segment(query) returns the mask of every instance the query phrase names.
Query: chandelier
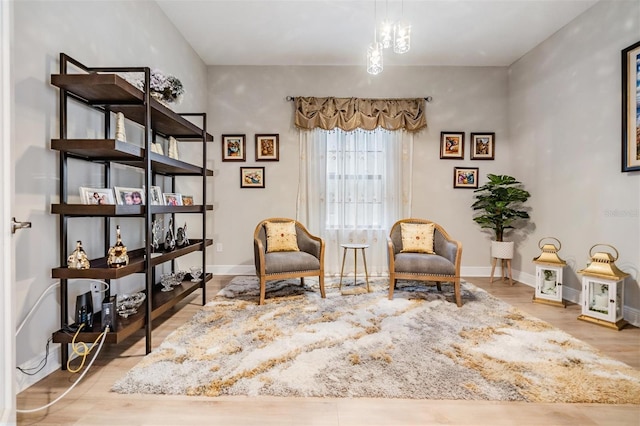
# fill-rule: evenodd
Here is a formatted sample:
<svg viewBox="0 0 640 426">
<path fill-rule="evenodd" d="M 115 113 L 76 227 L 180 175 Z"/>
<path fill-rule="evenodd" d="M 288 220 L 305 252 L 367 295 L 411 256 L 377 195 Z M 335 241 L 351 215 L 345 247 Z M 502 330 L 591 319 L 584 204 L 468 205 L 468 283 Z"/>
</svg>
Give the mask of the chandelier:
<svg viewBox="0 0 640 426">
<path fill-rule="evenodd" d="M 401 18 L 395 23 L 388 18 L 388 0 L 385 0 L 385 19 L 381 22 L 378 32 L 377 13 L 377 0 L 374 0 L 374 39 L 367 49 L 367 72 L 372 75 L 377 75 L 383 71 L 383 49 L 393 48 L 394 53 L 403 54 L 410 50 L 411 24 L 404 20 L 404 0 L 401 1 Z"/>
</svg>

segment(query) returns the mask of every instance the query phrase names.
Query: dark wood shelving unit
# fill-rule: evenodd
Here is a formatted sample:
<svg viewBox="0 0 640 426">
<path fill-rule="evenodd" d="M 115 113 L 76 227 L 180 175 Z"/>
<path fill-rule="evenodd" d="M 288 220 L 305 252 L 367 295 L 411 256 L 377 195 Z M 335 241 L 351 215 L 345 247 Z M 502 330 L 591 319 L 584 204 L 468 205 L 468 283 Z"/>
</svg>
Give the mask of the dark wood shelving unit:
<svg viewBox="0 0 640 426">
<path fill-rule="evenodd" d="M 195 283 L 190 281 L 191 277 L 187 275 L 184 281 L 170 292 L 162 292 L 159 285 L 152 290 L 152 303 L 151 320 L 155 319 L 166 312 L 189 295 L 201 287 L 201 283 Z M 120 343 L 145 326 L 146 305 L 142 304 L 137 313 L 131 315 L 126 318 L 120 317 L 116 329 L 109 332 L 105 338 L 105 342 L 115 344 Z M 102 331 L 100 312 L 94 315 L 93 329 L 90 331 L 81 331 L 75 341 L 92 342 L 99 338 Z M 56 343 L 64 343 L 68 344 L 73 343 L 74 332 L 62 329 L 57 331 L 53 335 L 53 341 Z M 212 279 L 212 274 L 208 273 L 203 278 L 203 283 Z M 76 324 L 72 324 L 70 328 L 74 328 Z"/>
<path fill-rule="evenodd" d="M 53 341 L 61 344 L 61 368 L 65 369 L 69 354 L 69 344 L 74 341 L 73 325 L 67 324 L 69 315 L 68 280 L 73 279 L 117 280 L 133 274 L 145 274 L 145 294 L 150 295 L 136 313 L 126 318 L 118 317 L 116 328 L 106 335 L 105 342 L 120 343 L 140 329 L 145 328 L 146 352 L 151 352 L 152 321 L 196 290 L 202 289 L 202 304 L 206 303 L 206 282 L 212 278 L 211 274 L 205 273 L 201 282 L 191 282 L 189 276 L 171 292 L 161 292 L 155 276 L 155 268 L 170 261 L 175 268 L 174 260 L 189 253 L 202 252 L 201 265 L 206 266 L 206 249 L 214 243 L 207 238 L 206 214 L 214 209 L 207 201 L 207 177 L 213 176 L 213 171 L 206 168 L 207 143 L 213 141 L 213 136 L 206 132 L 206 113 L 176 113 L 153 98 L 148 92 L 139 89 L 120 75 L 124 73 L 137 73 L 145 78 L 143 87 L 149 87 L 151 71 L 149 67 L 136 67 L 90 68 L 61 52 L 59 74 L 51 74 L 51 84 L 60 89 L 60 136 L 51 140 L 51 149 L 59 152 L 60 172 L 60 201 L 51 205 L 51 213 L 59 215 L 60 267 L 52 268 L 52 277 L 60 280 L 60 330 L 53 332 Z M 202 204 L 185 206 L 149 205 L 94 205 L 68 203 L 69 159 L 91 162 L 104 169 L 103 187 L 111 188 L 111 164 L 119 164 L 139 169 L 144 172 L 145 199 L 150 199 L 149 187 L 156 185 L 156 176 L 171 180 L 167 192 L 174 192 L 176 176 L 202 177 Z M 144 229 L 143 247 L 128 251 L 129 264 L 118 268 L 109 268 L 106 257 L 91 259 L 89 269 L 80 270 L 67 267 L 69 220 L 80 217 L 96 218 L 104 221 L 104 249 L 105 257 L 110 244 L 112 218 L 132 217 L 142 221 Z M 153 253 L 151 245 L 151 227 L 154 215 L 171 215 L 175 224 L 175 214 L 189 214 L 200 215 L 202 219 L 202 239 L 189 238 L 190 244 L 171 251 Z M 69 98 L 104 115 L 104 139 L 67 139 Z M 157 136 L 202 144 L 202 165 L 197 165 L 152 152 L 150 148 Z M 112 114 L 122 112 L 126 119 L 143 127 L 143 140 L 137 144 L 110 138 Z M 94 342 L 102 332 L 100 308 L 96 306 L 93 330 L 80 332 L 75 338 L 75 342 Z M 201 126 L 194 124 L 189 118 L 203 121 Z M 67 72 L 71 66 L 78 70 L 74 73 Z"/>
</svg>

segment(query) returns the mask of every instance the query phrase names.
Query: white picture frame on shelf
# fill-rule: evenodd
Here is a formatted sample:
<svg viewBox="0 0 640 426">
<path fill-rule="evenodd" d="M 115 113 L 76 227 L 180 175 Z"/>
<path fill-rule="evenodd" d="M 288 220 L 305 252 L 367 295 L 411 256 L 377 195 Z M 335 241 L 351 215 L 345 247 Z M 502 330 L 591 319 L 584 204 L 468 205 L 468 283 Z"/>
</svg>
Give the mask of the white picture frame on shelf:
<svg viewBox="0 0 640 426">
<path fill-rule="evenodd" d="M 165 205 L 174 206 L 182 206 L 183 204 L 182 199 L 182 195 L 178 193 L 163 193 L 163 198 Z"/>
<path fill-rule="evenodd" d="M 115 204 L 114 194 L 111 188 L 79 187 L 81 202 L 88 205 L 111 205 Z"/>
<path fill-rule="evenodd" d="M 149 189 L 150 195 L 149 204 L 152 205 L 164 205 L 164 200 L 162 190 L 160 186 L 150 186 L 150 191 Z M 144 186 L 143 189 L 145 189 Z"/>
<path fill-rule="evenodd" d="M 145 205 L 144 192 L 143 188 L 119 187 L 115 185 L 114 190 L 117 204 L 122 205 Z"/>
</svg>

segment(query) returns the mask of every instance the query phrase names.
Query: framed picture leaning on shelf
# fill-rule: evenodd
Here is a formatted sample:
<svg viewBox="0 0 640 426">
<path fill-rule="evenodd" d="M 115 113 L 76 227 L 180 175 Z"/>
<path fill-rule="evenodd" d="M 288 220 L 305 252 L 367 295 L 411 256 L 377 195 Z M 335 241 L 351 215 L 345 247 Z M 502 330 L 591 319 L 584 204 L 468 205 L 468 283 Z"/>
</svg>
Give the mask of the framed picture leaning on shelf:
<svg viewBox="0 0 640 426">
<path fill-rule="evenodd" d="M 165 205 L 174 206 L 181 206 L 183 205 L 182 196 L 181 194 L 175 193 L 163 193 L 163 197 Z"/>
<path fill-rule="evenodd" d="M 189 195 L 182 195 L 182 205 L 186 206 L 190 206 L 194 205 L 194 200 L 193 196 Z"/>
<path fill-rule="evenodd" d="M 255 134 L 255 157 L 256 161 L 279 161 L 279 134 Z"/>
<path fill-rule="evenodd" d="M 144 190 L 141 188 L 117 187 L 118 186 L 114 187 L 117 204 L 124 205 L 145 205 L 144 196 Z"/>
<path fill-rule="evenodd" d="M 80 187 L 80 194 L 81 200 L 83 204 L 96 205 L 112 205 L 116 203 L 114 198 L 113 191 L 111 188 L 102 188 L 84 187 Z"/>
<path fill-rule="evenodd" d="M 246 161 L 246 140 L 245 135 L 222 135 L 222 161 Z"/>
<path fill-rule="evenodd" d="M 152 205 L 164 205 L 164 200 L 162 194 L 162 190 L 160 186 L 151 186 L 150 189 L 150 195 L 149 204 Z M 143 190 L 145 189 L 143 186 Z"/>
</svg>

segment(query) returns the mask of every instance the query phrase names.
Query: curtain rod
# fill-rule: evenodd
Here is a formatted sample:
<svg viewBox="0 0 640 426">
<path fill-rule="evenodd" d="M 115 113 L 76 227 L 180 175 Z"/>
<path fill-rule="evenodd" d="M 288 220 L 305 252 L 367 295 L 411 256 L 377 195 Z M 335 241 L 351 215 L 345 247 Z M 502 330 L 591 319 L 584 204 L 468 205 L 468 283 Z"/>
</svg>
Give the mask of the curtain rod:
<svg viewBox="0 0 640 426">
<path fill-rule="evenodd" d="M 295 97 L 293 96 L 286 96 L 286 100 L 289 101 L 294 101 Z M 428 97 L 424 97 L 424 99 L 426 102 L 430 102 L 432 101 L 432 97 L 430 96 L 426 96 Z"/>
</svg>

